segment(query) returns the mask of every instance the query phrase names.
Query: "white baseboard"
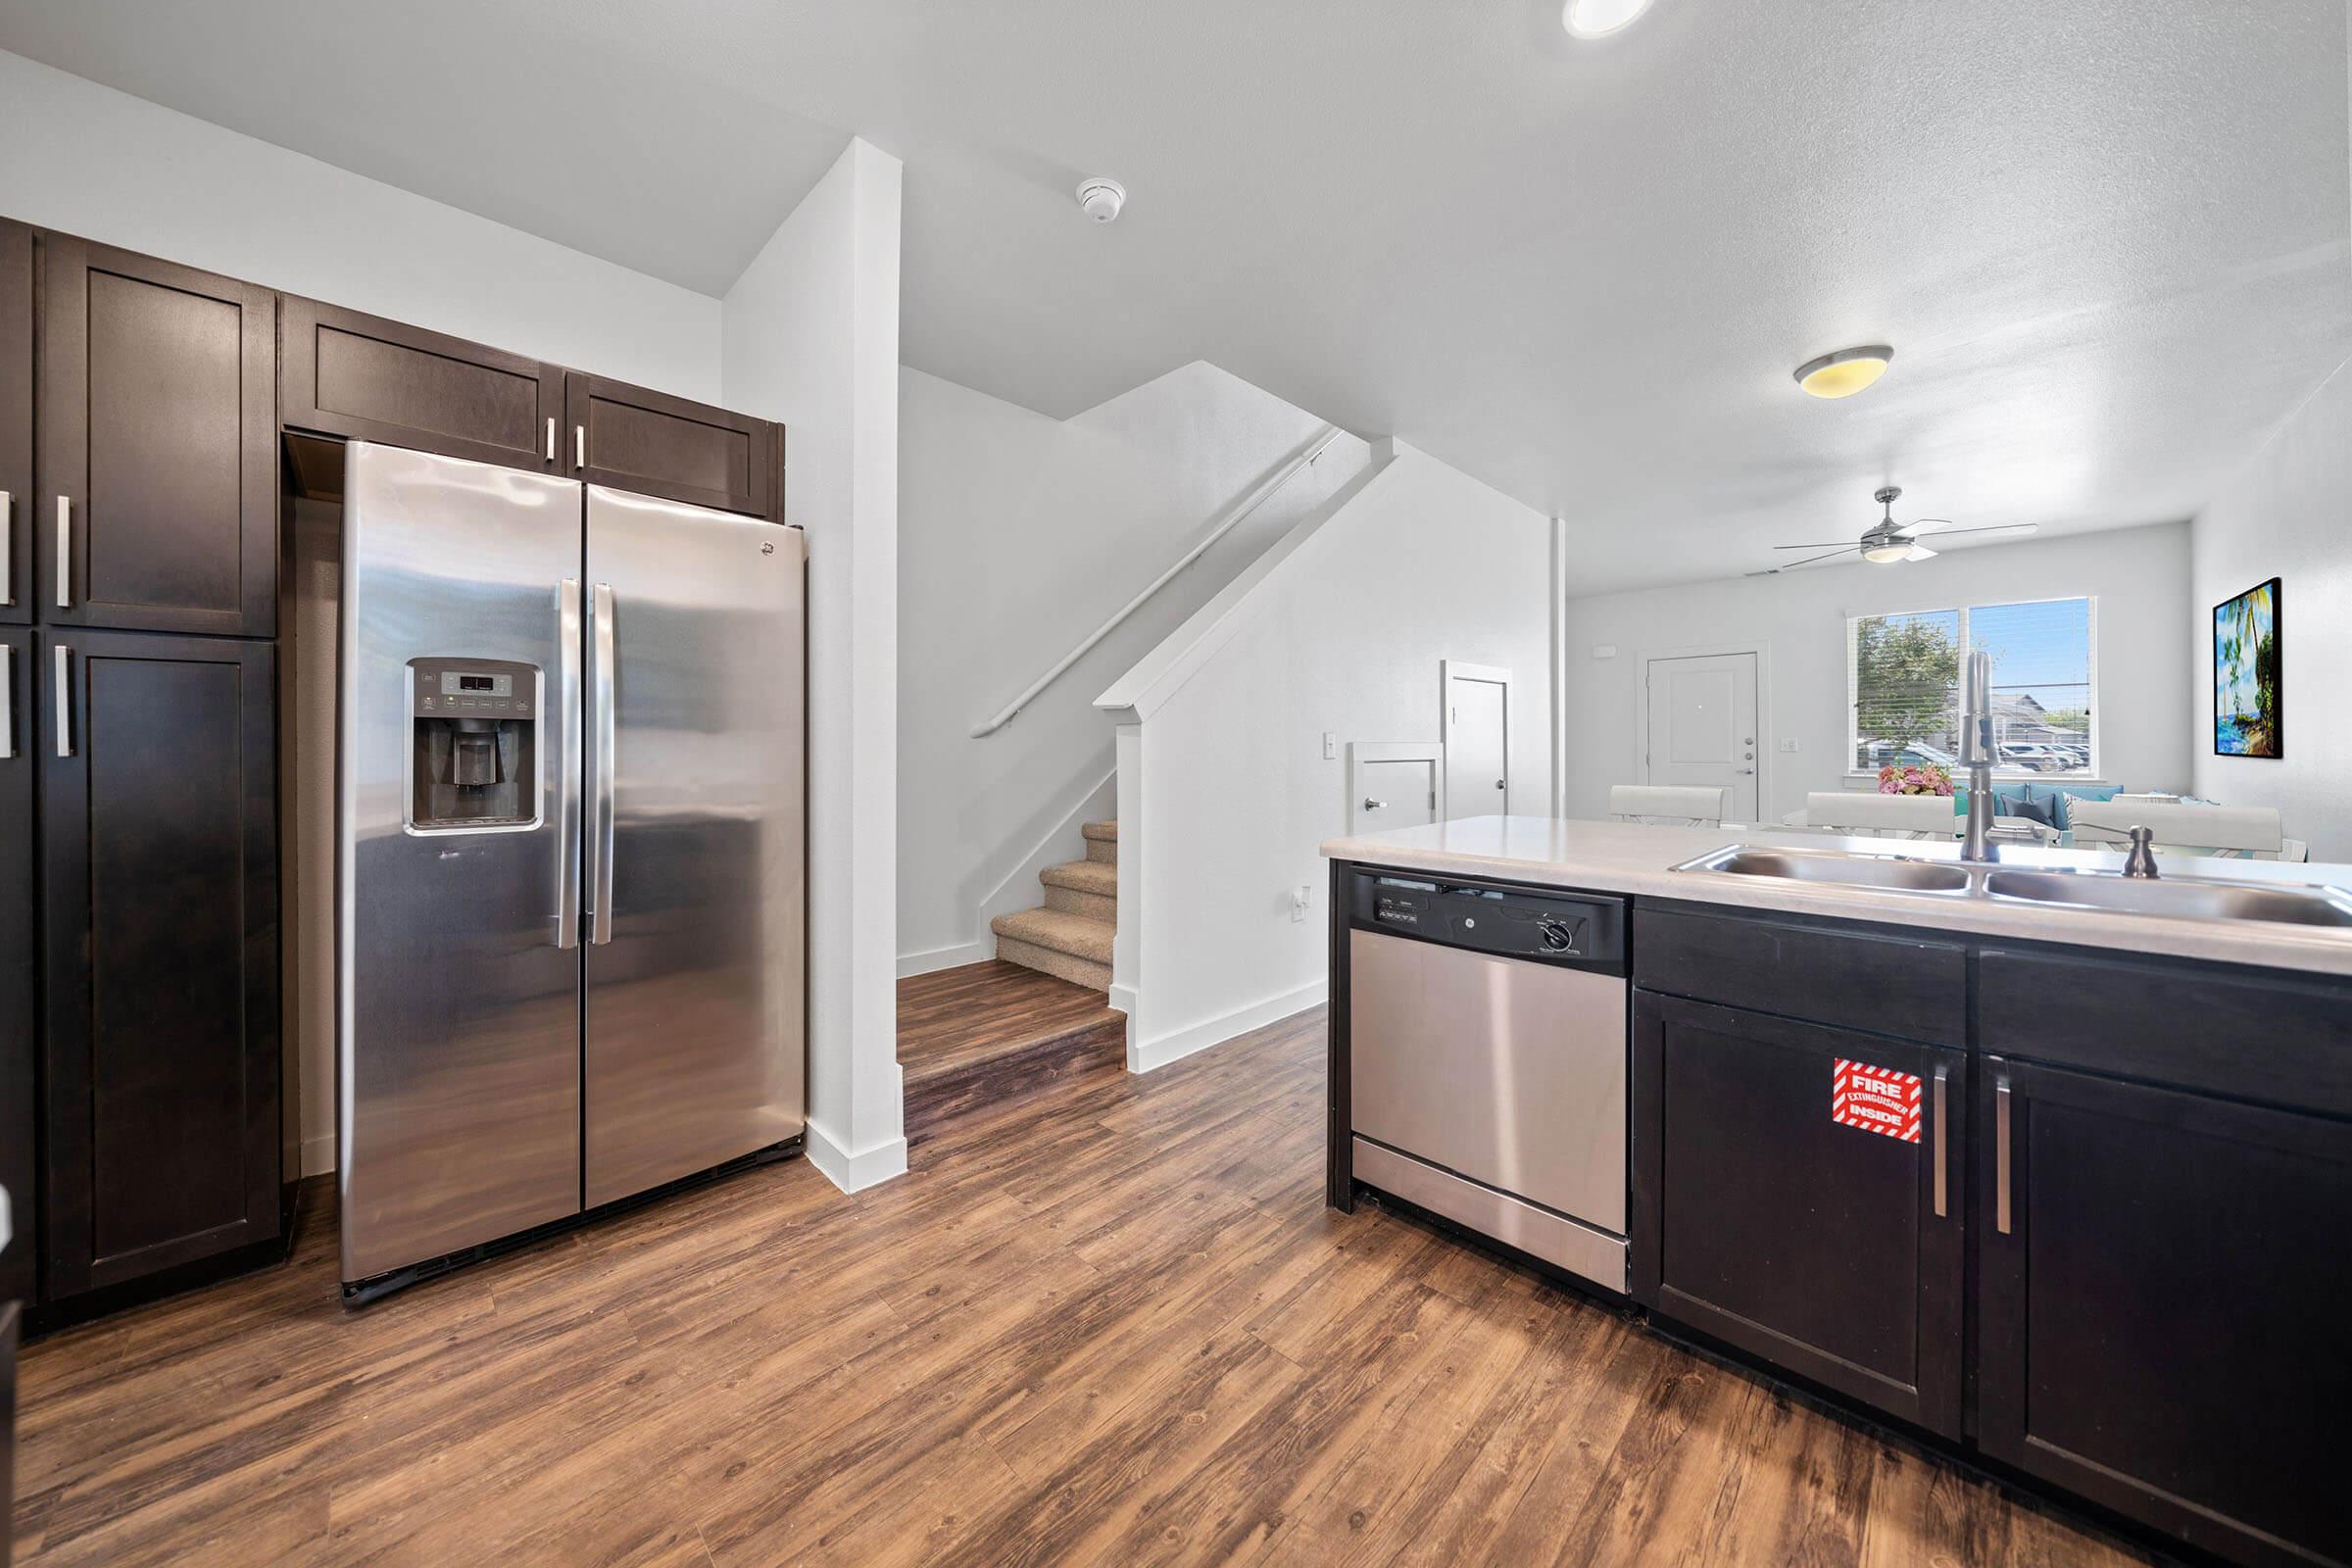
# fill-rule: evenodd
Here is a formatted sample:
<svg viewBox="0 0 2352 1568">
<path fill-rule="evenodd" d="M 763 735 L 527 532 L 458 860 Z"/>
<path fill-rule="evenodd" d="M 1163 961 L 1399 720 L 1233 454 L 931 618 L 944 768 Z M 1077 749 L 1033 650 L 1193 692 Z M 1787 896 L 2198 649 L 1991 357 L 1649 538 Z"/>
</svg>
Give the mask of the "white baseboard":
<svg viewBox="0 0 2352 1568">
<path fill-rule="evenodd" d="M 905 978 L 989 960 L 995 956 L 994 937 L 898 956 L 897 977 Z"/>
<path fill-rule="evenodd" d="M 1136 1040 L 1133 1011 L 1129 1012 L 1128 1067 L 1131 1072 L 1142 1073 L 1152 1071 L 1272 1022 L 1321 1004 L 1327 997 L 1328 979 L 1319 979 L 1304 986 L 1260 1001 L 1231 1012 L 1145 1042 Z"/>
<path fill-rule="evenodd" d="M 304 1139 L 300 1148 L 300 1176 L 307 1177 L 328 1173 L 336 1169 L 337 1161 L 336 1136 L 330 1133 L 321 1136 Z"/>
<path fill-rule="evenodd" d="M 809 1162 L 846 1194 L 852 1194 L 906 1174 L 907 1167 L 907 1149 L 903 1135 L 854 1155 L 847 1153 L 811 1120 L 805 1130 L 805 1151 Z"/>
</svg>

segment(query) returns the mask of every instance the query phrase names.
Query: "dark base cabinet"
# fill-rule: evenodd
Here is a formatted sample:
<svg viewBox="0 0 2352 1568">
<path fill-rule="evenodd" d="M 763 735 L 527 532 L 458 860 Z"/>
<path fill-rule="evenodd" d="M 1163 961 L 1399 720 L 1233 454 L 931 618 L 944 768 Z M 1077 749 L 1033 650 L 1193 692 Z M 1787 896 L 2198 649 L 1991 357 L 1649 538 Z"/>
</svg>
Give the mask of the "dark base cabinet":
<svg viewBox="0 0 2352 1568">
<path fill-rule="evenodd" d="M 279 1006 L 273 649 L 266 642 L 60 629 L 43 636 L 48 743 L 42 750 L 45 1141 L 42 1193 L 46 1294 L 53 1300 L 270 1241 L 280 1233 Z"/>
<path fill-rule="evenodd" d="M 1968 1062 L 1961 1052 L 1642 992 L 1635 999 L 1634 1297 L 1653 1310 L 1913 1424 L 1951 1438 L 1962 1432 L 1963 1165 L 1956 1136 Z M 1910 1080 L 1886 1082 L 1917 1112 L 1916 1140 L 1835 1118 L 1840 1082 L 1850 1085 L 1855 1064 Z"/>
<path fill-rule="evenodd" d="M 2352 1366 L 2352 983 L 2319 977 L 1992 942 L 1942 944 L 1813 918 L 1740 914 L 1654 903 L 1635 906 L 1633 1295 L 1661 1317 L 1930 1432 L 2202 1549 L 2243 1563 L 2352 1564 L 2352 1506 L 2342 1477 Z M 1840 1061 L 1918 1080 L 1919 1143 L 1839 1124 L 1831 1108 Z M 1884 1016 L 1950 1039 L 1936 1046 L 1852 1026 Z"/>
<path fill-rule="evenodd" d="M 35 1299 L 37 1283 L 37 1048 L 36 927 L 33 898 L 36 843 L 35 787 L 39 673 L 34 654 L 35 634 L 26 627 L 0 627 L 0 1183 L 11 1199 L 13 1239 L 0 1251 L 0 1302 Z"/>
<path fill-rule="evenodd" d="M 1980 1442 L 1988 1454 L 2147 1521 L 2191 1544 L 2248 1561 L 2352 1561 L 2352 1502 L 2341 1478 L 2352 1375 L 2352 1124 L 1994 1057 L 1984 1060 L 1977 1116 L 1992 1140 L 1981 1166 Z"/>
</svg>

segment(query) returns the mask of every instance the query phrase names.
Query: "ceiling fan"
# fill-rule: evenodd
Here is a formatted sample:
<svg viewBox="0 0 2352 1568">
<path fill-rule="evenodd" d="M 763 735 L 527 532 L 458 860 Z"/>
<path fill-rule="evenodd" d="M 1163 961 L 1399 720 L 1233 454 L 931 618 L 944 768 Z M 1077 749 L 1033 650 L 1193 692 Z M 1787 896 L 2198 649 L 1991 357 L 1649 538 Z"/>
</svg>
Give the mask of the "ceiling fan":
<svg viewBox="0 0 2352 1568">
<path fill-rule="evenodd" d="M 1920 536 L 1932 534 L 2027 534 L 2036 531 L 2038 524 L 2025 523 L 1955 529 L 1948 519 L 1926 518 L 1900 525 L 1892 518 L 1891 505 L 1902 493 L 1899 487 L 1889 485 L 1874 491 L 1874 499 L 1886 509 L 1886 515 L 1851 544 L 1794 544 L 1775 547 L 1781 550 L 1815 550 L 1823 553 L 1796 562 L 1744 574 L 1751 577 L 1778 574 L 1822 562 L 1857 556 L 1871 564 L 1885 564 L 1931 560 L 1938 553 L 1918 542 Z"/>
</svg>

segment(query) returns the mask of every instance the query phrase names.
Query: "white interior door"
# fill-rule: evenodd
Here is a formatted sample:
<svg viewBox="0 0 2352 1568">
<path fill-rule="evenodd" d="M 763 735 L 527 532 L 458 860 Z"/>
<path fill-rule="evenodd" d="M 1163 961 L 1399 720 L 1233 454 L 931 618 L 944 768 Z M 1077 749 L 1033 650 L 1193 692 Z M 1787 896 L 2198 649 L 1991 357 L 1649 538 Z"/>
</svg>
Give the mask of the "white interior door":
<svg viewBox="0 0 2352 1568">
<path fill-rule="evenodd" d="M 1348 771 L 1350 831 L 1359 834 L 1425 825 L 1439 818 L 1444 791 L 1443 747 L 1441 743 L 1350 743 Z"/>
<path fill-rule="evenodd" d="M 1508 747 L 1510 672 L 1503 669 L 1447 661 L 1443 662 L 1446 813 L 1448 819 L 1508 813 Z"/>
<path fill-rule="evenodd" d="M 1647 724 L 1644 783 L 1727 788 L 1727 819 L 1753 823 L 1758 811 L 1757 659 L 1753 653 L 1649 659 L 1645 667 Z"/>
</svg>

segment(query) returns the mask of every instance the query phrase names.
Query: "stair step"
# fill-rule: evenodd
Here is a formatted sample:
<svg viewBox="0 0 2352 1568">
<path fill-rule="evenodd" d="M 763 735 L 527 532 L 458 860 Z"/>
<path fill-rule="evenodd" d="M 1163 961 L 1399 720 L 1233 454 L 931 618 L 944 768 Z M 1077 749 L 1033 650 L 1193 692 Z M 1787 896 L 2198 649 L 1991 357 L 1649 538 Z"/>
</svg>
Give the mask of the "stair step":
<svg viewBox="0 0 2352 1568">
<path fill-rule="evenodd" d="M 1117 823 L 1115 819 L 1084 823 L 1082 827 L 1082 834 L 1087 840 L 1096 841 L 1115 842 L 1117 838 Z"/>
<path fill-rule="evenodd" d="M 1002 935 L 997 941 L 997 956 L 1002 960 L 1021 965 L 1072 983 L 1107 993 L 1111 980 L 1110 965 Z"/>
<path fill-rule="evenodd" d="M 1116 896 L 1098 894 L 1058 885 L 1048 885 L 1045 889 L 1045 909 L 1065 913 L 1115 926 L 1117 914 Z"/>
<path fill-rule="evenodd" d="M 1110 962 L 1114 927 L 1107 923 L 1042 907 L 994 917 L 990 927 L 996 935 L 1106 965 Z"/>
<path fill-rule="evenodd" d="M 1049 888 L 1058 887 L 1091 894 L 1115 897 L 1117 886 L 1117 872 L 1115 863 L 1082 860 L 1047 867 L 1039 873 L 1039 880 Z"/>
</svg>

